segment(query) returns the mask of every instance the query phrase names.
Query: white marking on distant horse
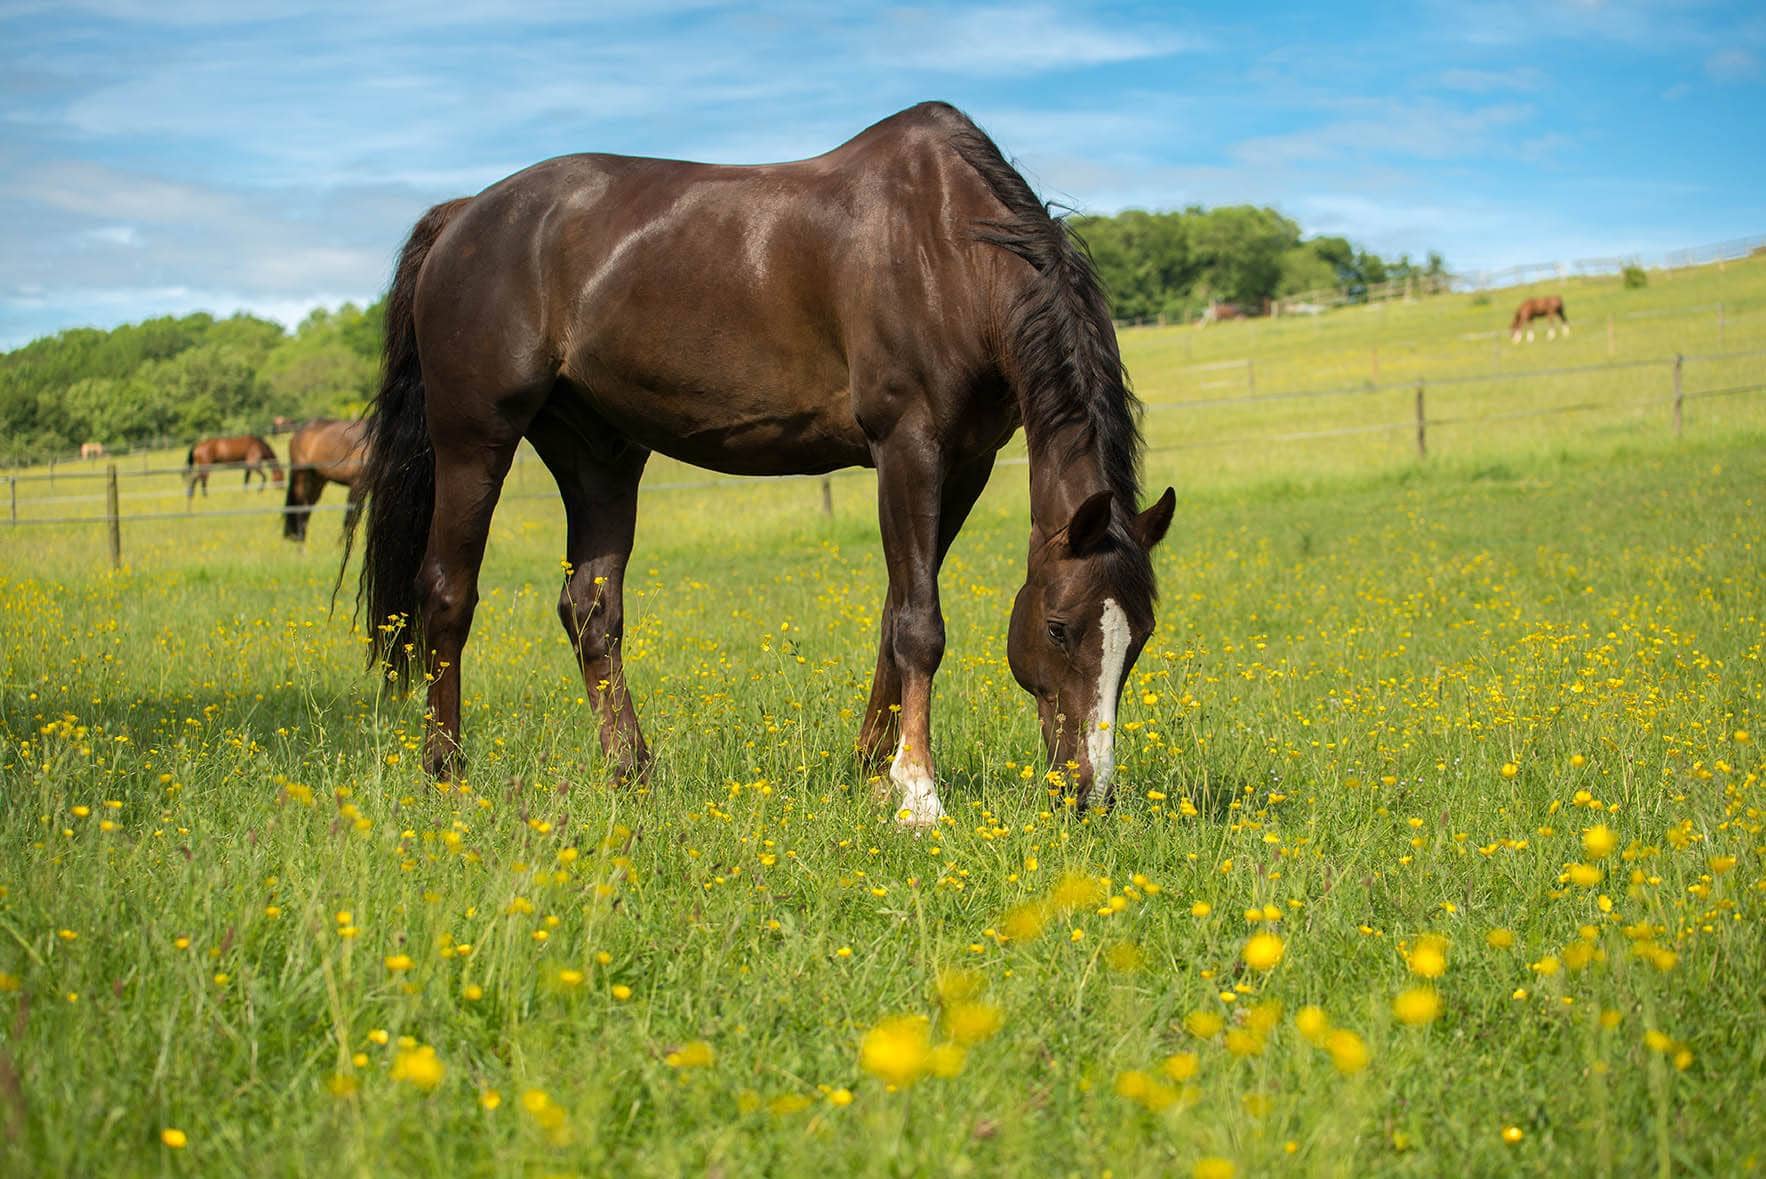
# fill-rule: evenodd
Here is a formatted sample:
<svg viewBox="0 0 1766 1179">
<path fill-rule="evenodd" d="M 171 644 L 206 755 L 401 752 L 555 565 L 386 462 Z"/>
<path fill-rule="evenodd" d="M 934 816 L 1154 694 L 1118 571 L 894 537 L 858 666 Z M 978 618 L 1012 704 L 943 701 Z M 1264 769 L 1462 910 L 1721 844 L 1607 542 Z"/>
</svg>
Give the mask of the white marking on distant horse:
<svg viewBox="0 0 1766 1179">
<path fill-rule="evenodd" d="M 1093 776 L 1090 797 L 1100 802 L 1106 797 L 1115 771 L 1113 751 L 1117 702 L 1131 635 L 1125 614 L 1113 599 L 1105 599 L 1100 620 L 1102 654 L 1096 701 L 1092 711 L 1091 726 L 1086 736 L 1086 748 Z"/>
<path fill-rule="evenodd" d="M 890 768 L 889 778 L 901 792 L 897 818 L 903 826 L 921 828 L 933 826 L 946 814 L 937 795 L 934 779 L 924 765 L 906 761 L 907 749 L 905 739 L 899 743 Z"/>
</svg>

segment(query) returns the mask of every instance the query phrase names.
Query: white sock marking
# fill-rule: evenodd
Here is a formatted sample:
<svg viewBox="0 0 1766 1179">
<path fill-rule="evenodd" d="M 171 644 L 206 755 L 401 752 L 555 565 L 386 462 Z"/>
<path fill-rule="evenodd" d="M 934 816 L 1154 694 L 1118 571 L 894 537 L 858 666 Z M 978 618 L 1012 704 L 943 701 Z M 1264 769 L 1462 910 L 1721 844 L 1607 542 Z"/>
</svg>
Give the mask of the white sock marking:
<svg viewBox="0 0 1766 1179">
<path fill-rule="evenodd" d="M 1125 613 L 1113 599 L 1105 599 L 1100 620 L 1102 654 L 1096 700 L 1092 711 L 1091 726 L 1086 736 L 1086 748 L 1092 771 L 1091 797 L 1099 801 L 1105 797 L 1115 772 L 1113 753 L 1117 701 L 1131 636 Z"/>
<path fill-rule="evenodd" d="M 905 826 L 923 827 L 935 824 L 946 814 L 937 795 L 933 777 L 921 763 L 906 761 L 905 741 L 899 743 L 890 768 L 890 779 L 900 791 L 900 801 L 898 807 L 898 821 Z"/>
</svg>

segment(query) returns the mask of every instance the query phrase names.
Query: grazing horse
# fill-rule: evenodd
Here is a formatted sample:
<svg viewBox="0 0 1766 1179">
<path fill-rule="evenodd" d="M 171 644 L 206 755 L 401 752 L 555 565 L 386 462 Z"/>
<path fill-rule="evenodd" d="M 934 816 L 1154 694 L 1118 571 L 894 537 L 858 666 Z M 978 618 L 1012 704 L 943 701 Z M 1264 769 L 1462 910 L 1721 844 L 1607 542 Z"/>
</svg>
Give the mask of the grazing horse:
<svg viewBox="0 0 1766 1179">
<path fill-rule="evenodd" d="M 105 457 L 106 453 L 104 445 L 98 442 L 87 442 L 80 445 L 80 459 L 87 460 Z"/>
<path fill-rule="evenodd" d="M 289 439 L 288 452 L 290 468 L 285 502 L 284 536 L 299 543 L 304 541 L 313 506 L 317 504 L 327 483 L 337 483 L 348 489 L 344 527 L 346 534 L 353 529 L 366 486 L 362 477 L 366 456 L 366 424 L 356 420 L 315 419 L 300 426 Z"/>
<path fill-rule="evenodd" d="M 1520 343 L 1524 328 L 1526 338 L 1530 343 L 1534 338 L 1534 331 L 1531 324 L 1534 319 L 1546 318 L 1548 330 L 1548 340 L 1556 337 L 1556 326 L 1560 326 L 1567 337 L 1570 333 L 1562 298 L 1556 295 L 1532 297 L 1522 301 L 1515 312 L 1511 325 L 1511 342 Z M 1551 324 L 1554 316 L 1556 320 L 1556 325 Z"/>
<path fill-rule="evenodd" d="M 187 486 L 187 499 L 192 498 L 199 482 L 206 498 L 210 471 L 217 465 L 242 466 L 247 489 L 254 471 L 260 478 L 260 492 L 267 486 L 271 475 L 279 485 L 283 480 L 283 473 L 274 451 L 264 439 L 257 436 L 242 435 L 229 437 L 205 439 L 192 446 L 188 452 L 184 478 Z"/>
<path fill-rule="evenodd" d="M 888 584 L 875 669 L 857 751 L 895 787 L 900 822 L 923 827 L 943 818 L 932 762 L 932 683 L 946 645 L 937 578 L 942 560 L 989 478 L 997 452 L 1022 424 L 1029 449 L 1030 521 L 1027 576 L 1012 609 L 1007 652 L 1014 677 L 1036 698 L 1045 750 L 1078 806 L 1110 800 L 1116 711 L 1123 686 L 1155 623 L 1151 549 L 1168 531 L 1176 495 L 1138 511 L 1139 407 L 1127 384 L 1104 291 L 1088 255 L 983 132 L 952 106 L 930 102 L 890 117 L 822 156 L 788 164 L 728 166 L 606 155 L 560 156 L 423 215 L 402 249 L 387 304 L 385 365 L 369 421 L 368 504 L 361 591 L 376 668 L 429 683 L 425 768 L 444 778 L 459 772 L 461 668 L 491 516 L 518 444 L 526 436 L 554 476 L 567 511 L 567 565 L 559 610 L 599 717 L 600 744 L 621 779 L 641 775 L 649 759 L 622 667 L 623 579 L 632 547 L 640 476 L 652 451 L 720 472 L 754 475 L 815 474 L 850 466 L 875 467 Z"/>
</svg>

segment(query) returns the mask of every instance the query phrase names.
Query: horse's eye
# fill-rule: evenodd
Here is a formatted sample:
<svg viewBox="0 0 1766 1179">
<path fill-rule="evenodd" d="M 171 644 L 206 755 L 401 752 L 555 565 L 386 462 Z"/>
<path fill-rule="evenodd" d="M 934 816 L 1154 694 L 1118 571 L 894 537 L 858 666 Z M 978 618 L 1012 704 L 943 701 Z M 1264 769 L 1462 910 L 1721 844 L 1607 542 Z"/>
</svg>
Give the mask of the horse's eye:
<svg viewBox="0 0 1766 1179">
<path fill-rule="evenodd" d="M 1058 646 L 1066 646 L 1067 637 L 1066 627 L 1063 622 L 1050 620 L 1047 624 L 1047 631 L 1049 639 Z"/>
</svg>

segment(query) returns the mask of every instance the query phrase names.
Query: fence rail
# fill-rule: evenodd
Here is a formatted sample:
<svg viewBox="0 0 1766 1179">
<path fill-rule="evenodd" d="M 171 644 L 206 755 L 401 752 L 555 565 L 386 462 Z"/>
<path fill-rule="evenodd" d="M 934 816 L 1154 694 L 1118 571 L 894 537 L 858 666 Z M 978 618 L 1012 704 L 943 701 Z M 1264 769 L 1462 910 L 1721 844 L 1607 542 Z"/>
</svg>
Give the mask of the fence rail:
<svg viewBox="0 0 1766 1179">
<path fill-rule="evenodd" d="M 1766 358 L 1766 348 L 1666 356 L 1649 360 L 1558 366 L 1521 371 L 1498 371 L 1321 389 L 1298 389 L 1146 404 L 1147 412 L 1196 411 L 1318 398 L 1370 396 L 1414 391 L 1414 415 L 1405 419 L 1313 429 L 1212 436 L 1148 446 L 1150 454 L 1414 432 L 1417 459 L 1427 459 L 1430 430 L 1571 414 L 1670 407 L 1674 435 L 1683 433 L 1685 402 L 1766 392 L 1766 381 L 1750 381 L 1716 388 L 1686 390 L 1684 378 L 1687 365 Z M 46 474 L 6 474 L 10 526 L 15 527 L 105 524 L 108 530 L 113 568 L 121 564 L 121 522 L 285 515 L 283 506 L 194 509 L 187 498 L 185 510 L 123 512 L 122 504 L 177 495 L 180 487 L 119 491 L 119 481 L 187 474 L 184 466 L 123 472 L 111 461 L 102 472 L 83 472 L 55 477 L 104 478 L 104 490 L 93 494 L 26 496 L 24 504 L 41 506 L 104 502 L 103 513 L 19 517 L 19 487 L 54 481 Z M 1427 407 L 1428 389 L 1484 383 L 1549 380 L 1648 369 L 1666 369 L 1666 395 L 1581 402 L 1474 414 L 1430 417 Z M 861 468 L 824 474 L 763 479 L 728 476 L 644 483 L 645 492 L 670 492 L 815 481 L 819 486 L 821 512 L 833 515 L 832 480 L 866 475 Z M 350 504 L 336 503 L 292 508 L 302 514 L 348 512 Z M 552 490 L 526 492 L 512 488 L 503 495 L 504 500 L 553 499 Z M 1027 466 L 1028 458 L 1021 454 L 1000 458 L 999 466 Z M 212 464 L 211 471 L 244 469 L 250 464 Z M 515 465 L 516 479 L 531 456 L 523 451 Z M 315 468 L 321 464 L 296 464 L 282 469 L 289 472 Z M 246 488 L 231 488 L 223 494 L 248 495 Z"/>
</svg>

